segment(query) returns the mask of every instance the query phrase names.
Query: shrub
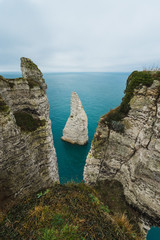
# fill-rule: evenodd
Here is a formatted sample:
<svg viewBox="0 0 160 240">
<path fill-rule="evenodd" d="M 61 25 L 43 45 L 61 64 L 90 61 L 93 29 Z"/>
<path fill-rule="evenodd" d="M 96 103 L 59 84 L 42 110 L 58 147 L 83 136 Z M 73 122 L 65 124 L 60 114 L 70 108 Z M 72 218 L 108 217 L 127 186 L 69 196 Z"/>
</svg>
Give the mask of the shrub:
<svg viewBox="0 0 160 240">
<path fill-rule="evenodd" d="M 124 124 L 119 121 L 113 121 L 111 122 L 112 126 L 112 129 L 117 132 L 122 133 L 124 132 Z"/>
<path fill-rule="evenodd" d="M 45 125 L 46 121 L 44 120 L 42 120 L 34 118 L 33 117 L 31 114 L 21 111 L 19 111 L 15 113 L 14 114 L 16 121 L 17 125 L 21 128 L 22 131 L 30 132 L 34 131 L 38 128 Z"/>
</svg>

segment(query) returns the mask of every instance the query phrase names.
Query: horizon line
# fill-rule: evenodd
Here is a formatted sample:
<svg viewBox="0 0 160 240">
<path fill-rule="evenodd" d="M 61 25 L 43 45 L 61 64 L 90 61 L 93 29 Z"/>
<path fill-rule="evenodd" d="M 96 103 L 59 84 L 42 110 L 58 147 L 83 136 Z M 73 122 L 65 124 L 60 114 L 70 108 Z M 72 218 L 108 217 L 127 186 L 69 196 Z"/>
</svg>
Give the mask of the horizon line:
<svg viewBox="0 0 160 240">
<path fill-rule="evenodd" d="M 40 71 L 43 73 L 129 73 L 137 70 L 132 70 L 134 71 Z M 0 73 L 21 73 L 21 71 L 0 71 Z"/>
</svg>

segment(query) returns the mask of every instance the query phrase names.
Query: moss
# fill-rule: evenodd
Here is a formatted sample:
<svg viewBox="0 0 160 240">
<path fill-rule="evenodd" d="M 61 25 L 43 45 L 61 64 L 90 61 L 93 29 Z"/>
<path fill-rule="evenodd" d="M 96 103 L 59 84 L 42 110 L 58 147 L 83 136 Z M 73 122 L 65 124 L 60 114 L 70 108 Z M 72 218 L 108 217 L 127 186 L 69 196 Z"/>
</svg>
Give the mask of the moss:
<svg viewBox="0 0 160 240">
<path fill-rule="evenodd" d="M 134 94 L 134 90 L 139 87 L 141 86 L 145 86 L 150 87 L 152 84 L 154 80 L 160 80 L 160 71 L 155 72 L 149 71 L 143 71 L 141 72 L 135 71 L 128 77 L 127 82 L 127 84 L 125 92 L 125 96 L 123 98 L 120 106 L 112 110 L 101 118 L 101 122 L 103 123 L 107 123 L 108 127 L 116 131 L 113 126 L 112 121 L 121 121 L 128 113 L 130 109 L 130 101 L 132 98 Z"/>
<path fill-rule="evenodd" d="M 5 79 L 10 88 L 13 88 L 15 86 L 15 82 L 19 82 L 19 80 L 23 80 L 23 78 L 17 78 L 13 79 L 9 78 L 11 79 Z"/>
<path fill-rule="evenodd" d="M 149 71 L 143 71 L 141 72 L 135 71 L 128 77 L 126 90 L 125 91 L 125 95 L 120 106 L 120 112 L 124 114 L 127 114 L 130 109 L 130 107 L 129 103 L 131 99 L 132 98 L 134 93 L 134 89 L 135 89 L 141 85 L 144 86 L 150 87 L 152 85 L 153 81 L 155 78 L 155 73 L 154 75 Z"/>
<path fill-rule="evenodd" d="M 30 69 L 33 70 L 38 70 L 41 71 L 37 68 L 39 67 L 34 63 L 32 63 L 34 62 L 29 59 L 25 59 L 25 67 Z"/>
<path fill-rule="evenodd" d="M 19 82 L 18 81 L 23 79 L 24 78 L 20 78 L 10 79 L 12 78 L 7 79 L 0 75 L 0 80 L 1 80 L 7 84 L 10 88 L 13 88 L 15 86 L 15 82 Z"/>
<path fill-rule="evenodd" d="M 15 113 L 14 114 L 16 121 L 17 125 L 21 128 L 22 131 L 29 132 L 35 131 L 36 129 L 42 126 L 45 126 L 46 121 L 44 120 L 37 119 L 33 118 L 34 117 L 30 114 L 22 111 L 19 111 Z"/>
<path fill-rule="evenodd" d="M 93 145 L 95 150 L 99 148 L 101 148 L 101 146 L 103 142 L 102 140 L 98 140 L 95 136 L 92 143 Z"/>
<path fill-rule="evenodd" d="M 97 158 L 101 157 L 101 152 L 103 152 L 104 142 L 105 144 L 105 139 L 97 139 L 97 137 L 96 135 L 93 139 L 92 143 L 94 148 L 93 155 L 96 159 Z"/>
<path fill-rule="evenodd" d="M 0 112 L 4 112 L 9 113 L 9 107 L 2 98 L 0 94 Z"/>
<path fill-rule="evenodd" d="M 90 152 L 88 155 L 89 160 L 90 159 L 92 158 L 92 154 Z"/>
<path fill-rule="evenodd" d="M 32 79 L 27 78 L 29 79 L 27 79 L 28 83 L 28 84 L 31 89 L 35 87 L 40 87 L 41 89 L 41 87 L 40 83 Z"/>
<path fill-rule="evenodd" d="M 23 239 L 40 239 L 44 240 L 48 239 L 61 240 L 59 239 L 68 240 L 96 240 L 100 239 L 109 240 L 139 240 L 138 236 L 135 231 L 136 237 L 132 237 L 132 233 L 126 231 L 125 226 L 123 230 L 115 221 L 113 223 L 109 214 L 109 208 L 101 202 L 97 193 L 94 188 L 87 186 L 83 183 L 75 184 L 73 183 L 64 185 L 57 184 L 51 188 L 48 191 L 42 190 L 42 194 L 35 194 L 26 198 L 25 198 L 18 203 L 7 213 L 5 217 L 3 216 L 1 227 L 0 236 L 3 240 L 14 239 L 18 240 Z"/>
</svg>

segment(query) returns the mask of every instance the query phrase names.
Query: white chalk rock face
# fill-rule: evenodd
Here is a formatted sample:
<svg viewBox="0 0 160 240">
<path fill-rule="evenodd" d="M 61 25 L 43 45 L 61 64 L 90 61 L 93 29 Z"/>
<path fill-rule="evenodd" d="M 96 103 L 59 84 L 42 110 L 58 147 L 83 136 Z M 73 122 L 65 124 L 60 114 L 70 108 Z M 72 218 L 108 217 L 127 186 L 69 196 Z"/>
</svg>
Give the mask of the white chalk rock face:
<svg viewBox="0 0 160 240">
<path fill-rule="evenodd" d="M 76 92 L 72 92 L 71 99 L 71 112 L 64 129 L 63 130 L 63 136 L 60 138 L 63 140 L 69 142 L 73 144 L 77 144 L 82 145 L 86 144 L 88 141 L 88 119 L 86 114 L 84 110 L 80 99 Z"/>
</svg>

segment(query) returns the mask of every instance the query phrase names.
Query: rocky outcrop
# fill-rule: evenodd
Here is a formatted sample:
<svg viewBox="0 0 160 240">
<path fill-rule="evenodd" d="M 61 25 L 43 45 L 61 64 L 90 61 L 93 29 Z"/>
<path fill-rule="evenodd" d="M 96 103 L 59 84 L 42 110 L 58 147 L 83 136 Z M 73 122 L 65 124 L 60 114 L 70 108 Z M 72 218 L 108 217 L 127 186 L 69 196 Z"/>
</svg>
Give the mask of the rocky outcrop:
<svg viewBox="0 0 160 240">
<path fill-rule="evenodd" d="M 45 90 L 47 89 L 47 86 L 43 77 L 43 75 L 41 71 L 39 69 L 36 64 L 32 62 L 29 58 L 26 58 L 22 57 L 21 60 L 21 67 L 22 75 L 23 79 L 26 79 L 31 81 L 34 80 L 36 82 Z"/>
<path fill-rule="evenodd" d="M 63 130 L 63 136 L 60 138 L 63 140 L 69 142 L 73 144 L 77 144 L 82 145 L 86 144 L 88 141 L 88 121 L 87 116 L 84 110 L 81 102 L 79 97 L 76 92 L 73 92 L 71 98 L 71 112 L 64 129 Z"/>
<path fill-rule="evenodd" d="M 160 72 L 134 72 L 128 79 L 124 98 L 119 108 L 117 108 L 111 111 L 100 119 L 98 126 L 93 139 L 90 151 L 87 157 L 84 172 L 84 181 L 89 184 L 94 184 L 104 180 L 116 180 L 122 183 L 126 200 L 141 211 L 151 217 L 156 223 L 160 223 L 160 79 L 159 81 Z"/>
<path fill-rule="evenodd" d="M 53 143 L 53 138 L 51 128 L 51 123 L 49 117 L 49 106 L 47 96 L 45 92 L 46 86 L 41 72 L 35 64 L 30 59 L 22 58 L 21 63 L 22 73 L 23 77 L 15 79 L 6 79 L 1 76 L 0 79 L 0 200 L 11 198 L 20 197 L 32 192 L 36 192 L 40 189 L 50 186 L 56 181 L 59 181 L 57 162 L 56 154 Z"/>
</svg>

